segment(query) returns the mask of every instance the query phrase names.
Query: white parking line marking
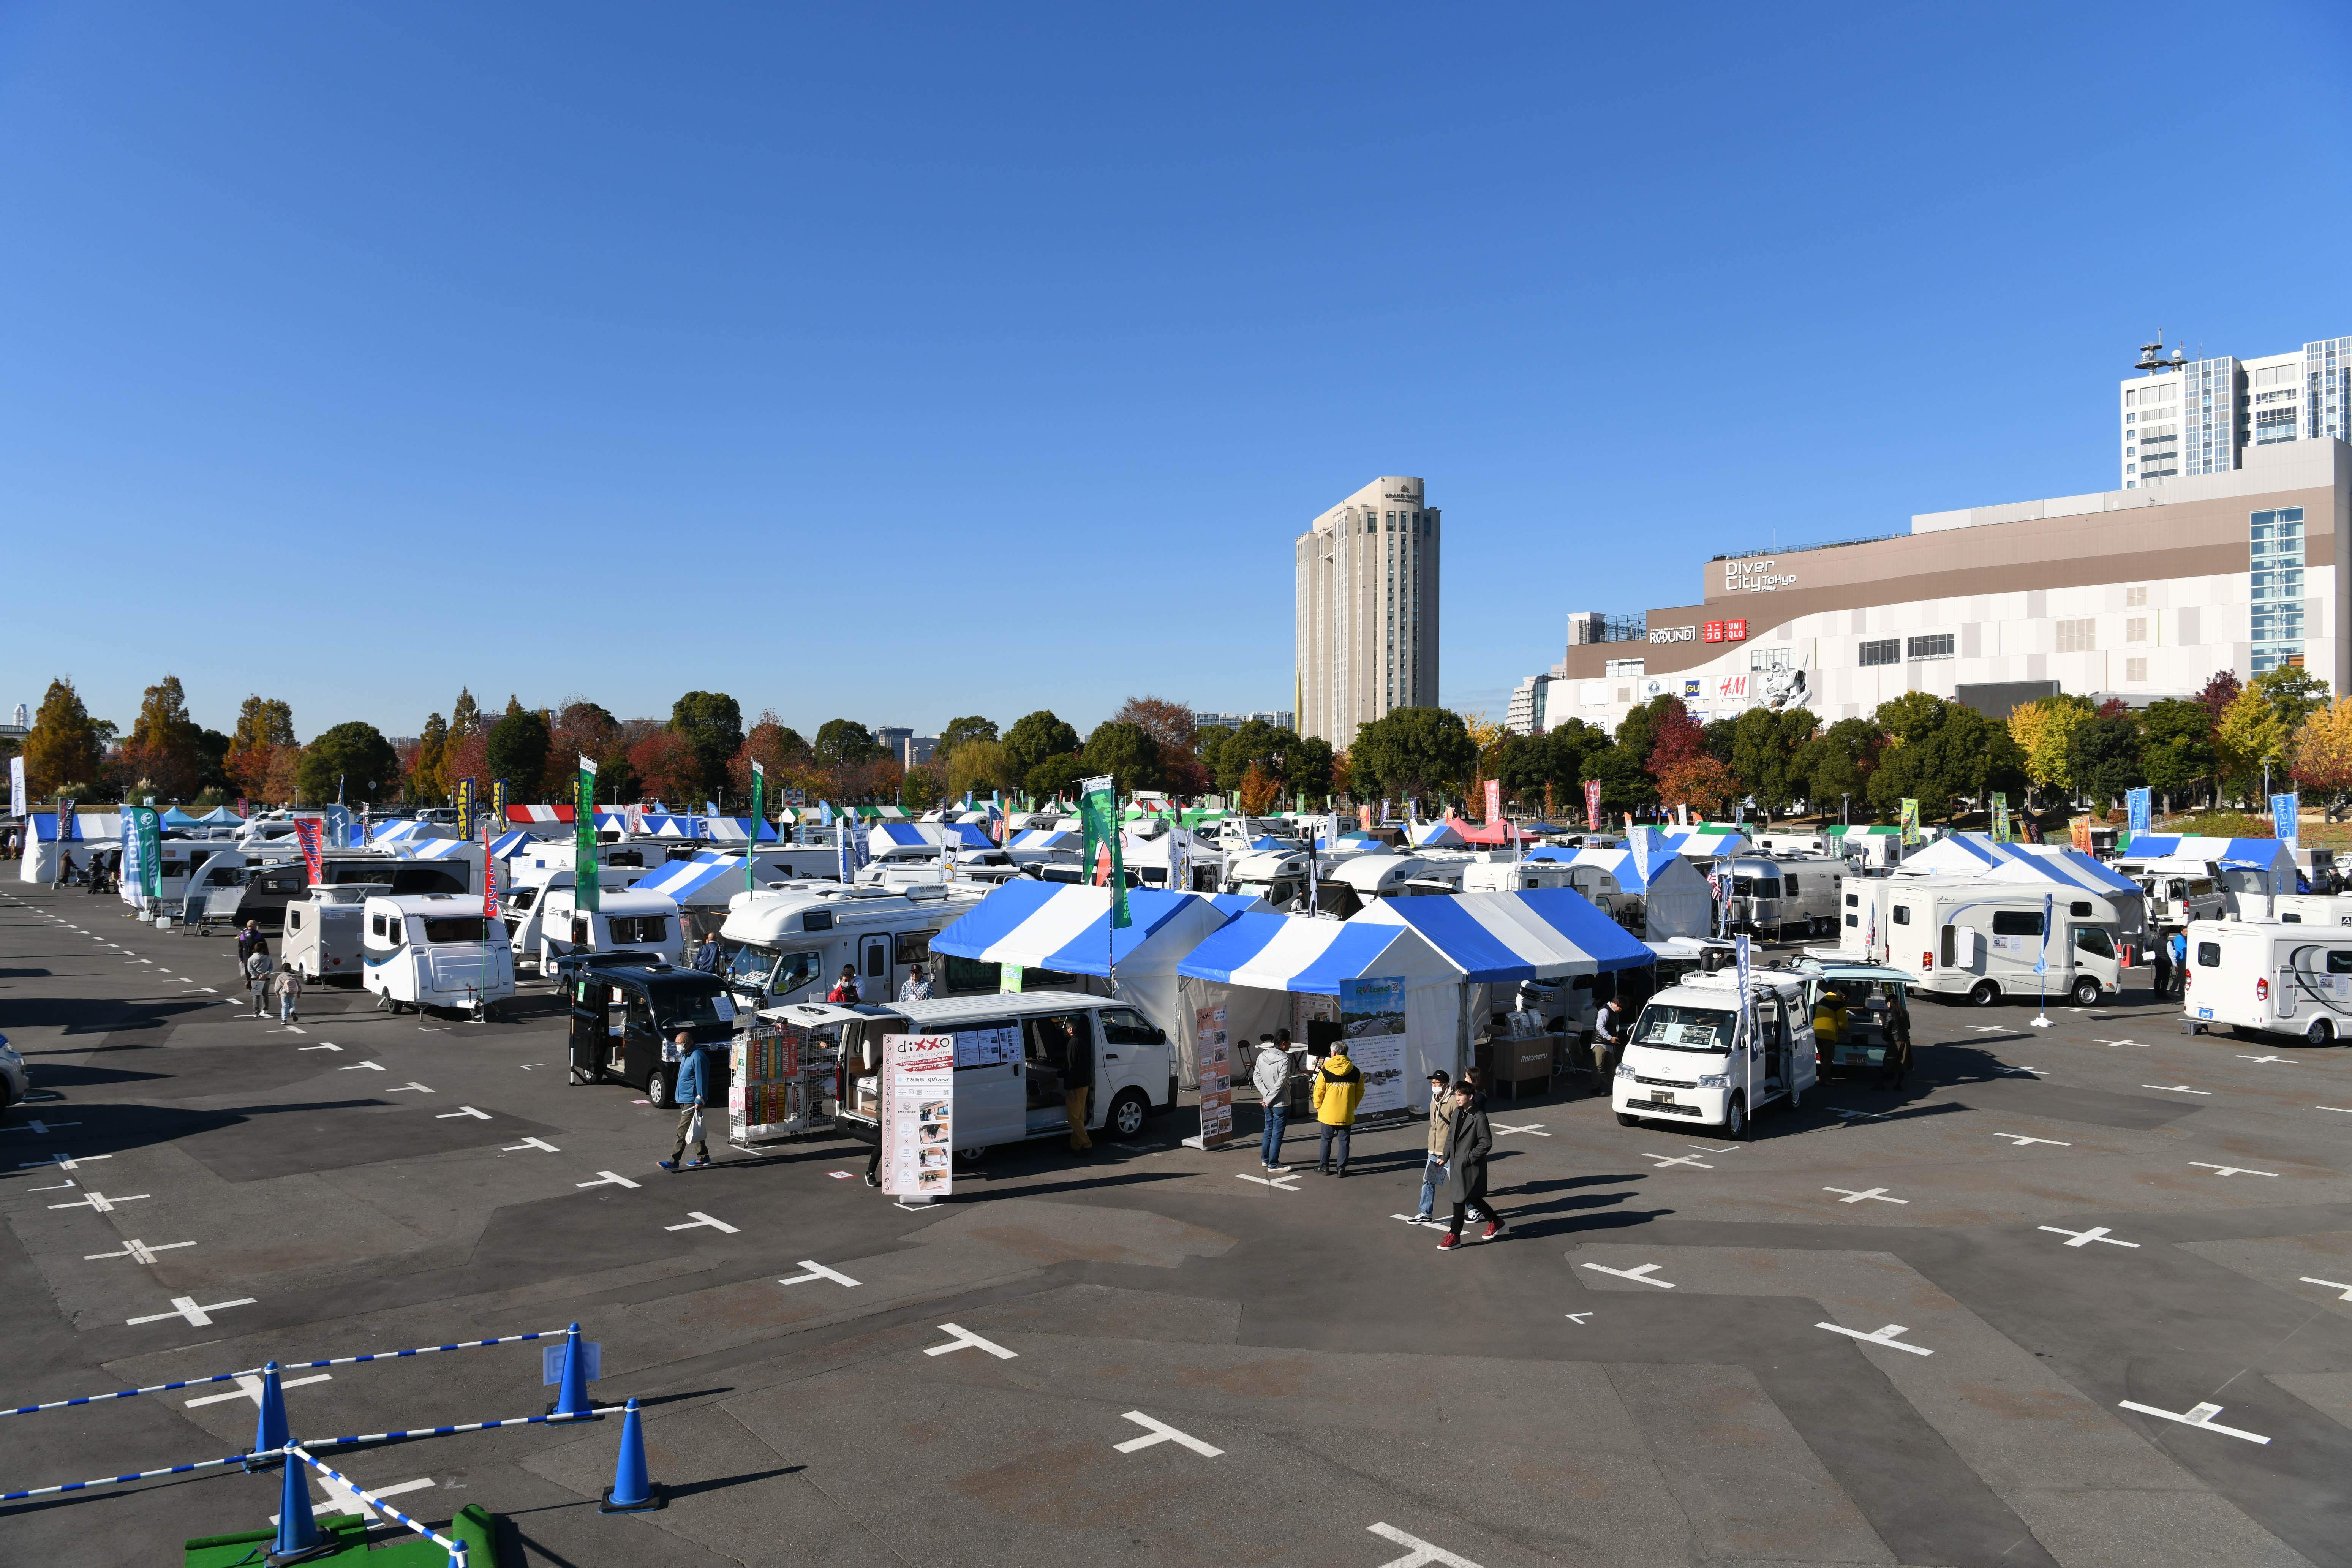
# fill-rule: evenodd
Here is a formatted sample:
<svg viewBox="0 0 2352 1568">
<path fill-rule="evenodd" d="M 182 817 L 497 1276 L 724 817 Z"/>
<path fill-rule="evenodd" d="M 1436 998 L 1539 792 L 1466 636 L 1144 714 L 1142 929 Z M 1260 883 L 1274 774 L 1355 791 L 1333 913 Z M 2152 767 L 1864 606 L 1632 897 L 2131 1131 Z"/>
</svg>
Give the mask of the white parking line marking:
<svg viewBox="0 0 2352 1568">
<path fill-rule="evenodd" d="M 1567 1319 L 1581 1326 L 1588 1319 L 1597 1314 L 1591 1311 L 1586 1312 L 1563 1314 Z"/>
<path fill-rule="evenodd" d="M 1492 1123 L 1492 1131 L 1497 1134 L 1524 1133 L 1549 1137 L 1552 1133 L 1542 1131 L 1543 1124 L 1509 1125 L 1498 1121 Z"/>
<path fill-rule="evenodd" d="M 1131 1453 L 1165 1442 L 1172 1441 L 1204 1457 L 1219 1457 L 1223 1450 L 1137 1411 L 1123 1413 L 1122 1418 L 1147 1427 L 1149 1435 L 1112 1446 L 1117 1452 Z"/>
<path fill-rule="evenodd" d="M 1895 1337 L 1907 1331 L 1904 1325 L 1888 1324 L 1877 1331 L 1868 1333 L 1827 1322 L 1817 1322 L 1816 1327 L 1857 1340 L 1924 1356 L 1934 1354 L 1930 1349 L 1899 1342 Z"/>
<path fill-rule="evenodd" d="M 387 1089 L 385 1093 L 411 1091 L 432 1094 L 435 1090 L 415 1080 L 410 1080 L 408 1083 Z"/>
<path fill-rule="evenodd" d="M 2168 1092 L 2178 1092 L 2206 1097 L 2210 1097 L 2212 1091 L 2199 1090 L 2186 1085 L 2165 1086 L 2144 1084 L 2140 1087 L 2145 1089 Z"/>
<path fill-rule="evenodd" d="M 1272 1179 L 1236 1173 L 1235 1178 L 1290 1193 L 1297 1190 L 1297 1184 L 1300 1178 L 1296 1173 Z"/>
<path fill-rule="evenodd" d="M 2314 1108 L 2327 1111 L 2352 1114 L 2352 1108 L 2344 1108 L 2323 1106 L 2315 1106 Z"/>
<path fill-rule="evenodd" d="M 346 1064 L 336 1070 L 373 1070 L 381 1072 L 387 1070 L 373 1060 L 365 1060 L 353 1064 Z"/>
<path fill-rule="evenodd" d="M 1705 1152 L 1718 1154 L 1727 1154 L 1730 1152 L 1738 1152 L 1738 1146 L 1733 1146 L 1718 1148 L 1713 1146 L 1692 1143 L 1685 1146 Z"/>
<path fill-rule="evenodd" d="M 2337 1289 L 2342 1292 L 2340 1300 L 2352 1301 L 2352 1285 L 2309 1277 L 2302 1277 L 2301 1282 L 2310 1283 Z"/>
<path fill-rule="evenodd" d="M 151 1194 L 131 1194 L 118 1198 L 110 1198 L 94 1190 L 89 1190 L 83 1199 L 72 1203 L 47 1205 L 52 1209 L 59 1209 L 86 1206 L 99 1212 L 110 1212 L 117 1205 L 148 1198 Z"/>
<path fill-rule="evenodd" d="M 2236 1059 L 2247 1060 L 2257 1064 L 2285 1063 L 2293 1064 L 2294 1059 L 2273 1055 L 2251 1056 L 2241 1053 L 2237 1055 Z"/>
<path fill-rule="evenodd" d="M 186 1407 L 194 1408 L 242 1399 L 248 1399 L 258 1408 L 262 1401 L 264 1384 L 260 1376 L 240 1375 L 235 1380 L 236 1386 L 234 1392 L 208 1395 L 185 1401 Z M 280 1380 L 281 1391 L 332 1380 L 332 1373 L 320 1373 L 308 1377 Z"/>
<path fill-rule="evenodd" d="M 2095 1226 L 2081 1232 L 2069 1231 L 2058 1226 L 2043 1225 L 2036 1227 L 2040 1230 L 2068 1237 L 2066 1247 L 2079 1248 L 2096 1242 L 2129 1248 L 2137 1248 L 2140 1245 L 2114 1238 L 2106 1226 Z"/>
<path fill-rule="evenodd" d="M 31 1192 L 42 1192 L 62 1190 L 72 1190 L 78 1186 L 78 1183 L 69 1179 L 67 1183 L 48 1185 L 28 1189 Z"/>
<path fill-rule="evenodd" d="M 1880 1186 L 1860 1191 L 1826 1186 L 1822 1190 L 1847 1194 L 1840 1199 L 1842 1204 L 1851 1205 L 1868 1200 L 1906 1205 L 1909 1201 L 1886 1195 L 1889 1190 Z"/>
<path fill-rule="evenodd" d="M 574 1184 L 576 1187 L 584 1188 L 605 1184 L 615 1184 L 625 1188 L 635 1189 L 640 1186 L 639 1183 L 609 1171 L 599 1171 L 597 1180 Z"/>
<path fill-rule="evenodd" d="M 22 1127 L 11 1128 L 0 1128 L 0 1132 L 31 1131 L 37 1134 L 46 1135 L 52 1127 L 67 1127 L 81 1125 L 79 1121 L 48 1123 L 36 1119 L 30 1120 Z"/>
<path fill-rule="evenodd" d="M 76 1170 L 84 1163 L 114 1158 L 111 1154 L 75 1157 L 61 1152 L 47 1160 L 20 1163 L 16 1168 L 23 1169 L 40 1167 L 65 1170 Z"/>
<path fill-rule="evenodd" d="M 461 1106 L 458 1110 L 448 1113 L 436 1113 L 436 1119 L 451 1119 L 462 1117 L 469 1117 L 480 1120 L 490 1120 L 489 1114 L 469 1106 Z"/>
<path fill-rule="evenodd" d="M 2009 1026 L 1968 1026 L 1971 1032 L 1984 1033 L 2005 1032 Z"/>
<path fill-rule="evenodd" d="M 2220 1413 L 2223 1406 L 2202 1402 L 2185 1413 L 2172 1413 L 2132 1401 L 2121 1401 L 2120 1407 L 2184 1425 L 2229 1436 L 2261 1445 L 2267 1445 L 2272 1440 L 2267 1436 L 2214 1423 L 2210 1417 Z"/>
<path fill-rule="evenodd" d="M 84 1255 L 85 1260 L 99 1260 L 128 1257 L 142 1266 L 153 1264 L 156 1260 L 154 1255 L 160 1251 L 189 1247 L 197 1244 L 192 1241 L 170 1244 L 147 1244 L 136 1239 L 131 1239 L 121 1250 L 91 1255 Z"/>
<path fill-rule="evenodd" d="M 558 1148 L 532 1135 L 515 1146 L 502 1146 L 502 1152 L 517 1152 L 526 1149 L 535 1149 L 549 1152 L 560 1152 Z"/>
<path fill-rule="evenodd" d="M 209 1326 L 213 1321 L 208 1314 L 241 1305 L 256 1304 L 256 1299 L 247 1298 L 201 1306 L 191 1297 L 173 1298 L 173 1310 L 163 1313 L 126 1320 L 127 1326 L 137 1326 L 174 1318 L 183 1318 L 192 1326 L 199 1327 Z"/>
<path fill-rule="evenodd" d="M 664 1227 L 670 1232 L 700 1227 L 712 1228 L 727 1234 L 739 1234 L 739 1228 L 707 1215 L 699 1211 L 688 1211 L 690 1217 L 688 1223 Z"/>
<path fill-rule="evenodd" d="M 2000 1069 L 2000 1075 L 2027 1075 L 2038 1078 L 2049 1075 L 2045 1070 L 2025 1066 L 2004 1066 Z"/>
<path fill-rule="evenodd" d="M 1848 1121 L 1878 1119 L 1888 1114 L 1888 1112 L 1871 1112 L 1850 1110 L 1837 1107 L 1824 1107 L 1830 1113 Z"/>
<path fill-rule="evenodd" d="M 778 1283 L 787 1285 L 807 1282 L 821 1279 L 828 1279 L 846 1288 L 858 1288 L 860 1282 L 813 1260 L 797 1260 L 800 1267 L 808 1269 L 808 1273 L 778 1279 Z"/>
<path fill-rule="evenodd" d="M 938 1327 L 953 1337 L 953 1342 L 924 1349 L 926 1356 L 935 1357 L 970 1348 L 977 1348 L 1000 1360 L 1016 1359 L 1018 1354 L 953 1323 L 942 1323 Z"/>
<path fill-rule="evenodd" d="M 2037 1144 L 2063 1147 L 2074 1146 L 2069 1142 L 2008 1132 L 1996 1132 L 1994 1136 L 2011 1141 L 2014 1146 L 2021 1147 Z"/>
<path fill-rule="evenodd" d="M 1368 1527 L 1368 1531 L 1410 1549 L 1406 1555 L 1382 1564 L 1381 1568 L 1428 1568 L 1432 1564 L 1441 1564 L 1444 1568 L 1482 1568 L 1479 1564 L 1412 1535 L 1384 1522 Z"/>
<path fill-rule="evenodd" d="M 331 1043 L 323 1043 L 316 1045 L 298 1047 L 298 1051 L 327 1050 L 340 1053 L 342 1047 L 338 1045 Z"/>
<path fill-rule="evenodd" d="M 2277 1173 L 2245 1168 L 2199 1162 L 2189 1162 L 2190 1166 L 2208 1169 L 2222 1176 L 2251 1175 L 2275 1178 Z"/>
<path fill-rule="evenodd" d="M 2143 1048 L 2149 1048 L 2146 1044 L 2128 1038 L 2109 1040 L 2100 1039 L 2094 1042 L 2112 1048 L 2129 1046 Z"/>
<path fill-rule="evenodd" d="M 1618 1269 L 1593 1263 L 1585 1263 L 1580 1267 L 1618 1278 L 1671 1290 L 1676 1288 L 1675 1284 L 1650 1277 L 1661 1265 L 1654 1263 L 1640 1265 L 1629 1269 Z"/>
<path fill-rule="evenodd" d="M 1660 1155 L 1645 1151 L 1643 1156 L 1659 1162 L 1654 1169 L 1663 1169 L 1673 1166 L 1684 1165 L 1703 1169 L 1712 1169 L 1717 1168 L 1700 1160 L 1695 1155 L 1671 1157 Z"/>
</svg>

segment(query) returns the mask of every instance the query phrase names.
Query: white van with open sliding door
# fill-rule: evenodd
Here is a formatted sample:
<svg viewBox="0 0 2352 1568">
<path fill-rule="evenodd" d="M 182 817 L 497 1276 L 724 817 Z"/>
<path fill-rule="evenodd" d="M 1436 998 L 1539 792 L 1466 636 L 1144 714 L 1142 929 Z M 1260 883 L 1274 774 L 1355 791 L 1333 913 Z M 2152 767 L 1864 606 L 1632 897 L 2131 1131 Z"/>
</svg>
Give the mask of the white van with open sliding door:
<svg viewBox="0 0 2352 1568">
<path fill-rule="evenodd" d="M 2257 921 L 2200 922 L 2189 929 L 2182 1010 L 2198 1034 L 2219 1025 L 2229 1030 L 2299 1037 L 2311 1045 L 2327 1045 L 2352 1032 L 2352 930 L 2304 923 Z"/>
<path fill-rule="evenodd" d="M 1722 1136 L 1736 1140 L 1748 1137 L 1752 1115 L 1775 1101 L 1796 1109 L 1816 1080 L 1817 1055 L 1807 997 L 1807 977 L 1787 971 L 1750 971 L 1751 1008 L 1743 1008 L 1736 967 L 1707 973 L 1694 973 L 1652 996 L 1642 1007 L 1612 1088 L 1612 1107 L 1622 1126 L 1651 1119 L 1719 1129 Z"/>
</svg>

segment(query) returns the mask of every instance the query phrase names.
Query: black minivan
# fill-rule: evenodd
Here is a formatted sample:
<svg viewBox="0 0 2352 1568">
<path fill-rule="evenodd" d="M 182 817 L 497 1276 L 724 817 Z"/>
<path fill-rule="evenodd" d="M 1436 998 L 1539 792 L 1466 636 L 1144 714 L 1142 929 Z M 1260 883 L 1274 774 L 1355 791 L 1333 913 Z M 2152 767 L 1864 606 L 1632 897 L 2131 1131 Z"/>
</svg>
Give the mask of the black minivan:
<svg viewBox="0 0 2352 1568">
<path fill-rule="evenodd" d="M 737 1028 L 734 1005 L 721 976 L 677 966 L 651 954 L 610 951 L 581 959 L 559 959 L 558 971 L 570 1000 L 569 1082 L 581 1085 L 612 1079 L 645 1091 L 653 1106 L 672 1107 L 678 1064 L 665 1059 L 664 1046 L 683 1030 L 698 1044 L 729 1042 Z M 723 1053 L 716 1062 L 722 1089 L 731 1067 Z"/>
</svg>

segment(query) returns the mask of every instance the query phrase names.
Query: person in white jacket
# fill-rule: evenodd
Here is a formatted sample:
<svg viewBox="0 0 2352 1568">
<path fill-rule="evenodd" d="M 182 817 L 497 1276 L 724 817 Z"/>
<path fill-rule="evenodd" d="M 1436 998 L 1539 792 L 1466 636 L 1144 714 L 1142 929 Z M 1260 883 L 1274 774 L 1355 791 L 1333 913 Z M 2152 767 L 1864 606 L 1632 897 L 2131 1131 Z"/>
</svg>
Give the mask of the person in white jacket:
<svg viewBox="0 0 2352 1568">
<path fill-rule="evenodd" d="M 1295 1071 L 1288 1053 L 1269 1036 L 1261 1040 L 1253 1062 L 1252 1081 L 1264 1104 L 1265 1116 L 1261 1163 L 1267 1173 L 1279 1173 L 1290 1168 L 1280 1163 L 1280 1151 L 1286 1126 L 1290 1082 Z"/>
</svg>

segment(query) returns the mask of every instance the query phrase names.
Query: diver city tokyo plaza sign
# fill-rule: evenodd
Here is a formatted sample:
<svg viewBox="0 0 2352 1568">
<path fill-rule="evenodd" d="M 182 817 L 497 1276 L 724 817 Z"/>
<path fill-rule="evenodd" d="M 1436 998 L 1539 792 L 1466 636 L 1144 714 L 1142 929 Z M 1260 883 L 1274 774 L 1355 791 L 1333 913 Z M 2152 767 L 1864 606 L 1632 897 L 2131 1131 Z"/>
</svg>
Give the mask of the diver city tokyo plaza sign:
<svg viewBox="0 0 2352 1568">
<path fill-rule="evenodd" d="M 1781 588 L 1795 585 L 1797 579 L 1795 573 L 1779 574 L 1771 570 L 1778 563 L 1772 558 L 1731 560 L 1724 563 L 1723 590 L 1727 593 L 1776 591 Z"/>
</svg>

